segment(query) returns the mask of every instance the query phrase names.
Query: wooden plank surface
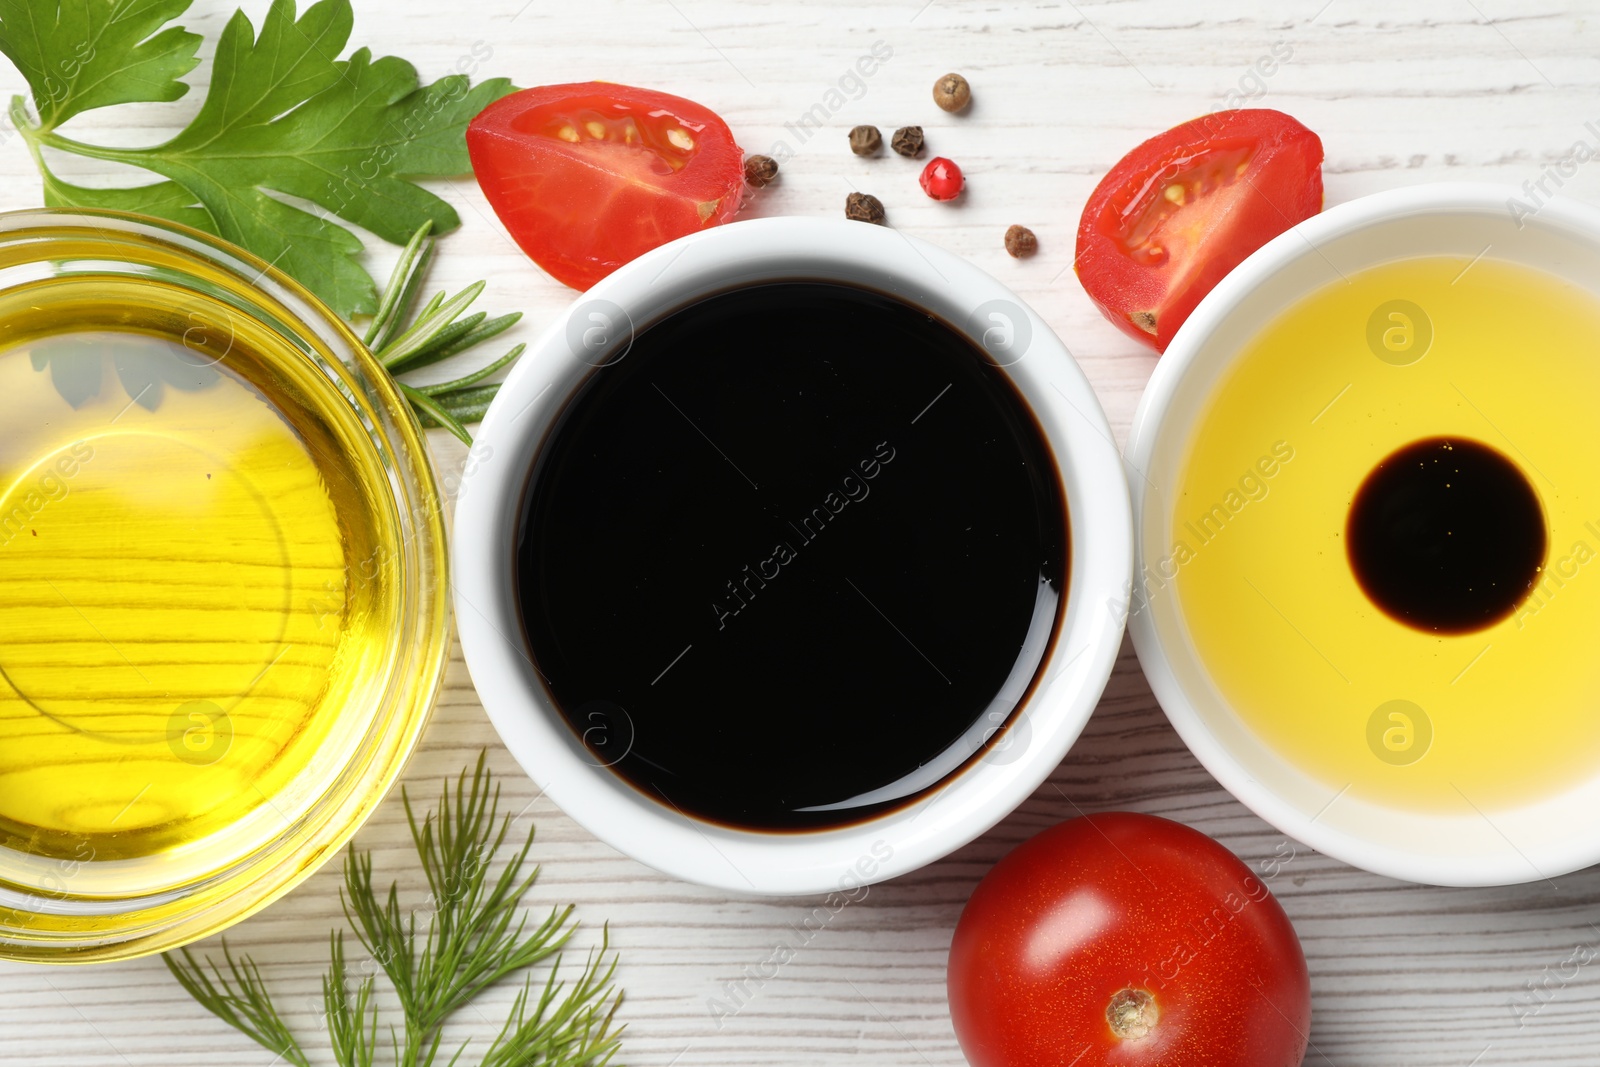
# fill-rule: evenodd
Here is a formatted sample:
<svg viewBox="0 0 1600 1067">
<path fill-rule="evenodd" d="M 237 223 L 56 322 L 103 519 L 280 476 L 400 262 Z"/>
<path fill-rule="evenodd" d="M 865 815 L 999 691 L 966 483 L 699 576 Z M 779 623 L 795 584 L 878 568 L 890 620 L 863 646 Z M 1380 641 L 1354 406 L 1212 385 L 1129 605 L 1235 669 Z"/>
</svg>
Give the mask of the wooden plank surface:
<svg viewBox="0 0 1600 1067">
<path fill-rule="evenodd" d="M 1279 0 L 1275 2 L 835 0 L 469 0 L 358 0 L 355 41 L 414 60 L 429 79 L 467 62 L 525 85 L 596 78 L 660 87 L 717 107 L 749 152 L 788 142 L 795 155 L 750 213 L 836 215 L 853 187 L 882 197 L 894 225 L 968 256 L 1018 290 L 1061 335 L 1091 376 L 1120 442 L 1154 361 L 1100 319 L 1069 272 L 1076 216 L 1098 177 L 1134 143 L 1181 120 L 1244 98 L 1290 111 L 1323 135 L 1329 203 L 1420 181 L 1536 181 L 1581 139 L 1599 150 L 1600 5 L 1569 0 Z M 1215 836 L 1265 875 L 1296 923 L 1310 960 L 1315 994 L 1311 1062 L 1328 1066 L 1595 1064 L 1600 1018 L 1600 944 L 1600 870 L 1508 889 L 1448 890 L 1405 885 L 1361 873 L 1286 840 L 1221 791 L 1172 733 L 1127 647 L 1088 731 L 1048 783 L 994 831 L 944 861 L 880 887 L 836 915 L 731 1018 L 716 1021 L 707 1004 L 747 968 L 758 968 L 812 903 L 732 897 L 666 879 L 601 845 L 542 797 L 496 742 L 456 650 L 443 699 L 406 780 L 424 793 L 488 745 L 512 809 L 537 824 L 544 874 L 530 902 L 575 901 L 587 926 L 582 944 L 607 920 L 623 960 L 627 1064 L 961 1064 L 944 1005 L 943 965 L 951 928 L 967 895 L 991 863 L 1025 836 L 1081 811 L 1132 809 L 1176 817 Z M 0 966 L 0 1063 L 39 1065 L 258 1065 L 272 1058 L 192 1005 L 156 960 L 78 969 Z M 229 942 L 254 954 L 297 1029 L 312 1032 L 327 929 L 340 923 L 336 872 L 324 869 L 289 897 L 232 931 Z M 530 339 L 571 296 L 522 258 L 468 181 L 431 183 L 460 210 L 464 225 L 442 245 L 435 282 L 453 287 L 486 276 L 485 308 L 529 313 L 518 335 Z M 965 166 L 971 191 L 958 206 L 934 204 L 916 190 L 917 165 L 893 156 L 856 160 L 843 136 L 857 122 L 925 125 L 931 148 Z M 144 145 L 171 135 L 199 106 L 194 93 L 183 101 L 88 115 L 68 130 L 87 140 Z M 357 839 L 415 892 L 399 803 L 388 802 Z M 0 209 L 36 206 L 40 188 L 20 137 L 0 130 Z M 945 116 L 928 101 L 933 78 L 954 68 L 971 78 L 976 102 L 967 116 Z M 510 993 L 498 991 L 450 1032 L 487 1040 Z M 1040 255 L 1014 263 L 1001 250 L 1001 232 L 1015 221 L 1039 232 Z M 871 77 L 830 97 L 856 58 L 882 40 L 893 54 Z M 198 0 L 185 22 L 215 40 L 233 3 Z M 1562 194 L 1600 203 L 1600 165 L 1580 167 Z M 829 113 L 825 129 L 801 142 L 793 124 L 819 104 Z M 447 471 L 463 459 L 454 441 L 434 434 L 435 458 Z M 63 175 L 90 181 L 113 172 L 62 165 Z M 371 264 L 381 276 L 394 251 L 375 244 Z M 21 92 L 22 79 L 7 66 L 0 87 Z"/>
</svg>

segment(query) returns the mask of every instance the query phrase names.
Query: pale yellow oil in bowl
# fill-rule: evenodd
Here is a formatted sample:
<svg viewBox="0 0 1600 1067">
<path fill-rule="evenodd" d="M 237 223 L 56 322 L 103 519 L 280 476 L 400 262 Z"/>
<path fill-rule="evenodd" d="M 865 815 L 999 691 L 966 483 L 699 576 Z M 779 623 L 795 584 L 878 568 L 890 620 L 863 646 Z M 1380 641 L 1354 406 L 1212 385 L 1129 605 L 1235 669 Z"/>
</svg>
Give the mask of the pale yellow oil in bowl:
<svg viewBox="0 0 1600 1067">
<path fill-rule="evenodd" d="M 1592 298 L 1549 274 L 1486 257 L 1478 261 L 1422 257 L 1376 267 L 1333 283 L 1284 312 L 1255 338 L 1210 399 L 1195 428 L 1176 498 L 1169 569 L 1197 652 L 1225 701 L 1266 746 L 1329 790 L 1408 810 L 1488 810 L 1540 800 L 1593 777 L 1600 766 L 1600 418 L 1600 308 Z M 1461 635 L 1423 632 L 1386 615 L 1364 593 L 1347 558 L 1344 539 L 1351 498 L 1376 464 L 1407 443 L 1438 436 L 1469 438 L 1510 458 L 1537 493 L 1545 516 L 1548 548 L 1543 567 L 1518 609 L 1490 627 Z"/>
<path fill-rule="evenodd" d="M 238 347 L 225 358 L 167 336 L 122 331 L 74 331 L 0 353 L 0 420 L 11 426 L 0 468 L 0 825 L 10 847 L 52 855 L 90 850 L 101 860 L 147 855 L 216 833 L 272 799 L 306 768 L 339 725 L 337 711 L 362 689 L 363 647 L 372 615 L 346 580 L 346 558 L 370 555 L 376 536 L 365 507 L 350 507 L 357 478 L 330 449 L 315 457 L 308 442 L 239 370 L 252 362 Z"/>
<path fill-rule="evenodd" d="M 391 382 L 342 325 L 289 281 L 201 236 L 130 216 L 0 215 L 0 956 L 49 962 L 118 958 L 173 947 L 221 928 L 276 898 L 337 852 L 399 773 L 436 694 L 447 649 L 442 518 L 419 431 Z"/>
</svg>

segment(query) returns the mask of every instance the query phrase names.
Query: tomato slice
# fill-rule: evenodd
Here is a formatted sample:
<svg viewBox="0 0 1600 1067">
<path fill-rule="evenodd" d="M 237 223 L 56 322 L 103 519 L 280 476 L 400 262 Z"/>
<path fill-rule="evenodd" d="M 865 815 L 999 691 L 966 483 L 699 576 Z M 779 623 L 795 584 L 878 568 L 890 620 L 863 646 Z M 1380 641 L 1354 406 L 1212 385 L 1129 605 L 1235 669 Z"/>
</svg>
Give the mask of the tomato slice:
<svg viewBox="0 0 1600 1067">
<path fill-rule="evenodd" d="M 1107 318 L 1135 339 L 1162 352 L 1197 304 L 1229 271 L 1270 239 L 1321 210 L 1323 147 L 1318 135 L 1288 115 L 1268 108 L 1221 111 L 1184 123 L 1141 144 L 1114 166 L 1096 188 L 1082 214 L 1077 239 L 1076 270 L 1086 291 Z"/>
<path fill-rule="evenodd" d="M 625 263 L 666 242 L 731 219 L 741 205 L 743 154 L 723 120 L 703 105 L 652 90 L 598 82 L 544 86 L 520 91 L 490 105 L 471 122 L 465 135 L 474 171 L 485 196 L 520 247 L 554 278 L 577 289 L 587 288 Z"/>
</svg>

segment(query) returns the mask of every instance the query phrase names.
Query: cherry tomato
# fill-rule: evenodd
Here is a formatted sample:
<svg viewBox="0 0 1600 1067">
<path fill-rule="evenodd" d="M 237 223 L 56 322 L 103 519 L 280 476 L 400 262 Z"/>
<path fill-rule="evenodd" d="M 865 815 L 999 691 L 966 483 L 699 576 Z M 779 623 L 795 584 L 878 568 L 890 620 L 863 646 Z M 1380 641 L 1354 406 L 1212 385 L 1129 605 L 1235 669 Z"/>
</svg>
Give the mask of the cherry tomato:
<svg viewBox="0 0 1600 1067">
<path fill-rule="evenodd" d="M 971 1067 L 1298 1067 L 1305 1053 L 1310 1019 L 1309 979 L 1304 956 L 1290 921 L 1267 887 L 1235 856 L 1208 837 L 1181 824 L 1144 814 L 1114 813 L 1071 819 L 1028 840 L 1000 861 L 977 887 L 958 922 L 949 956 L 948 996 L 956 1033 Z"/>
<path fill-rule="evenodd" d="M 1183 124 L 1142 143 L 1114 166 L 1096 188 L 1082 213 L 1077 241 L 1076 269 L 1084 288 L 1108 319 L 1134 338 L 1162 352 L 1203 296 L 1251 252 L 1321 209 L 1323 147 L 1317 135 L 1288 115 L 1269 109 L 1220 111 Z"/>
<path fill-rule="evenodd" d="M 731 219 L 741 204 L 744 157 L 726 124 L 712 111 L 688 100 L 645 89 L 593 82 L 547 86 L 520 91 L 491 104 L 469 124 L 466 139 L 475 174 L 490 204 L 522 249 L 556 279 L 577 289 L 585 289 L 630 260 L 666 242 Z"/>
<path fill-rule="evenodd" d="M 937 157 L 929 161 L 922 172 L 919 180 L 922 188 L 927 195 L 935 200 L 946 201 L 953 199 L 962 191 L 964 180 L 961 170 L 953 161 L 943 157 Z"/>
</svg>

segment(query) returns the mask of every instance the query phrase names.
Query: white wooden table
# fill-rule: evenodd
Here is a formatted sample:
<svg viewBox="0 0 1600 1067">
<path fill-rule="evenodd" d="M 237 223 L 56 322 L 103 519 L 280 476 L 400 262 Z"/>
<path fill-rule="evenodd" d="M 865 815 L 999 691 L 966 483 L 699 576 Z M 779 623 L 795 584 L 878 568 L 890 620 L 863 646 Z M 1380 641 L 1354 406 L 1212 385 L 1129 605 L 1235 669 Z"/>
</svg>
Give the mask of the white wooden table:
<svg viewBox="0 0 1600 1067">
<path fill-rule="evenodd" d="M 1600 4 L 1578 0 L 1271 0 L 1095 0 L 988 0 L 634 0 L 358 0 L 354 41 L 415 61 L 430 80 L 490 48 L 481 70 L 527 85 L 597 78 L 661 88 L 716 107 L 749 152 L 787 140 L 797 153 L 750 213 L 838 215 L 852 187 L 882 197 L 893 224 L 969 257 L 1016 288 L 1060 334 L 1091 376 L 1120 441 L 1155 360 L 1100 319 L 1069 270 L 1077 215 L 1097 179 L 1142 138 L 1243 95 L 1298 116 L 1325 139 L 1328 202 L 1429 180 L 1535 181 L 1581 138 L 1600 151 Z M 1088 730 L 1049 782 L 991 833 L 944 861 L 880 887 L 840 913 L 734 1017 L 717 1026 L 707 1007 L 726 982 L 761 963 L 810 902 L 743 899 L 669 880 L 601 845 L 543 797 L 500 747 L 455 651 L 445 693 L 406 781 L 424 796 L 487 745 L 511 807 L 539 826 L 534 855 L 546 868 L 530 902 L 575 901 L 589 942 L 605 920 L 621 953 L 628 1064 L 961 1064 L 944 1003 L 944 954 L 961 905 L 986 869 L 1018 840 L 1081 811 L 1132 809 L 1178 818 L 1215 836 L 1255 868 L 1280 860 L 1271 885 L 1295 921 L 1311 964 L 1314 998 L 1311 1065 L 1595 1064 L 1600 1058 L 1600 965 L 1566 966 L 1569 957 L 1594 958 L 1600 930 L 1600 869 L 1511 889 L 1447 890 L 1406 885 L 1364 874 L 1287 841 L 1219 789 L 1170 730 L 1127 647 Z M 69 1065 L 268 1065 L 273 1058 L 196 1007 L 154 959 L 84 968 L 0 967 L 0 1064 Z M 295 1027 L 320 1049 L 315 993 L 330 927 L 342 924 L 332 867 L 230 933 L 230 943 L 255 955 Z M 530 339 L 570 298 L 512 246 L 470 180 L 433 184 L 458 207 L 465 224 L 442 245 L 435 281 L 453 287 L 487 276 L 483 308 L 528 312 L 518 334 Z M 917 165 L 890 155 L 862 161 L 848 153 L 844 131 L 858 123 L 924 125 L 931 148 L 965 167 L 970 192 L 957 207 L 930 202 L 916 188 Z M 169 137 L 200 105 L 194 92 L 183 101 L 87 116 L 76 129 L 85 139 L 138 145 Z M 893 54 L 803 145 L 790 129 L 877 40 Z M 417 884 L 397 797 L 359 835 L 380 869 Z M 36 206 L 40 187 L 20 139 L 7 129 L 0 142 L 0 209 Z M 962 70 L 974 85 L 975 105 L 959 119 L 935 110 L 928 96 L 934 78 Z M 234 0 L 197 0 L 185 23 L 214 41 Z M 1017 263 L 1003 253 L 1000 235 L 1014 221 L 1038 231 L 1039 255 Z M 509 991 L 450 1032 L 487 1041 Z M 1600 163 L 1578 169 L 1563 193 L 1600 203 Z M 460 463 L 463 449 L 439 432 L 432 441 L 441 468 Z M 1275 47 L 1293 53 L 1267 78 L 1250 72 Z M 374 244 L 374 273 L 386 273 L 394 250 Z M 22 79 L 7 66 L 0 89 L 22 91 Z M 245 8 L 258 21 L 266 0 L 249 0 Z"/>
</svg>

